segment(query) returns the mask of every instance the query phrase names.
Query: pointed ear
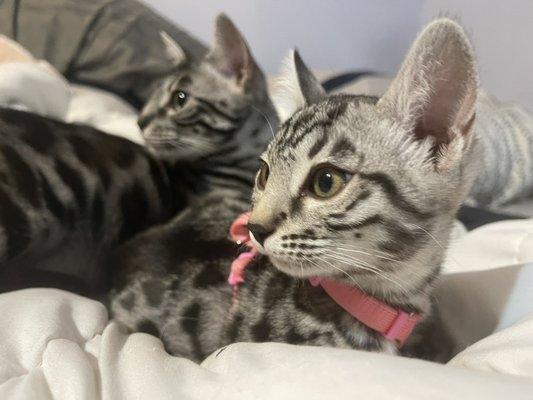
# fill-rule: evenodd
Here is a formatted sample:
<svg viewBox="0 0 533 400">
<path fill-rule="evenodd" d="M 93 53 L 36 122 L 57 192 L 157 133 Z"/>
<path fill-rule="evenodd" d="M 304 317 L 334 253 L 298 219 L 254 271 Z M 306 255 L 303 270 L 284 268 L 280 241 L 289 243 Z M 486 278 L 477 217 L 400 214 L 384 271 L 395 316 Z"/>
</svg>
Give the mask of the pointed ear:
<svg viewBox="0 0 533 400">
<path fill-rule="evenodd" d="M 165 31 L 161 31 L 160 34 L 161 39 L 165 47 L 166 52 L 169 58 L 173 62 L 175 66 L 178 66 L 185 62 L 187 58 L 185 53 L 179 44 L 169 35 Z"/>
<path fill-rule="evenodd" d="M 477 75 L 473 51 L 469 41 L 461 26 L 449 19 L 438 19 L 429 24 L 417 38 L 404 61 L 399 73 L 388 90 L 378 103 L 391 116 L 418 139 L 433 138 L 435 145 L 435 155 L 439 154 L 455 139 L 461 137 L 467 141 L 470 140 L 473 125 L 477 92 Z"/>
<path fill-rule="evenodd" d="M 215 39 L 213 48 L 205 58 L 210 63 L 223 75 L 235 81 L 238 86 L 242 87 L 244 91 L 266 90 L 266 82 L 263 74 L 257 65 L 245 40 L 233 23 L 225 14 L 222 13 L 217 16 L 215 23 Z"/>
<path fill-rule="evenodd" d="M 283 122 L 298 110 L 305 106 L 317 103 L 327 96 L 323 88 L 316 78 L 307 67 L 301 58 L 297 50 L 292 50 L 283 63 L 282 72 L 280 77 L 277 81 L 273 100 L 281 122 Z"/>
</svg>

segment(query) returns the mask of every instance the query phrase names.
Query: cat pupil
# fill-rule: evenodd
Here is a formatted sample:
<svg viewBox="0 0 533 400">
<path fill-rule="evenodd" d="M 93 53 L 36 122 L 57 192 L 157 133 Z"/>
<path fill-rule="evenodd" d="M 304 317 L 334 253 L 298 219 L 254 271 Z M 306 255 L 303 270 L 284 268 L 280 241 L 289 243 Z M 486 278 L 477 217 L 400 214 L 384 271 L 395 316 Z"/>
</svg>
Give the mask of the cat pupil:
<svg viewBox="0 0 533 400">
<path fill-rule="evenodd" d="M 179 91 L 176 93 L 175 100 L 175 104 L 180 107 L 181 107 L 186 103 L 188 96 L 184 91 Z"/>
<path fill-rule="evenodd" d="M 331 189 L 333 185 L 333 177 L 331 173 L 329 172 L 325 172 L 319 177 L 318 184 L 319 187 L 322 193 L 328 193 Z"/>
</svg>

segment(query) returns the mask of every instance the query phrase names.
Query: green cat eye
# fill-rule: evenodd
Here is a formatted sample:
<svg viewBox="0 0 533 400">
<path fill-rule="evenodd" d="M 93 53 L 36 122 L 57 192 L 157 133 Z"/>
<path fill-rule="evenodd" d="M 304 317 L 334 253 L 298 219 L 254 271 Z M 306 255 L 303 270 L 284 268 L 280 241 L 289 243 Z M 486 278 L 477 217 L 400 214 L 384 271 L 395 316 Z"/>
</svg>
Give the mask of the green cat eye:
<svg viewBox="0 0 533 400">
<path fill-rule="evenodd" d="M 261 161 L 261 166 L 257 179 L 257 186 L 260 190 L 264 190 L 267 181 L 269 176 L 269 168 L 267 164 L 263 161 Z"/>
<path fill-rule="evenodd" d="M 179 108 L 184 106 L 188 99 L 188 94 L 185 92 L 180 90 L 175 93 L 173 97 L 173 102 L 175 106 L 175 107 Z"/>
<path fill-rule="evenodd" d="M 331 166 L 326 166 L 318 169 L 313 173 L 310 183 L 309 191 L 318 198 L 330 198 L 337 194 L 345 185 L 348 180 L 348 173 Z"/>
</svg>

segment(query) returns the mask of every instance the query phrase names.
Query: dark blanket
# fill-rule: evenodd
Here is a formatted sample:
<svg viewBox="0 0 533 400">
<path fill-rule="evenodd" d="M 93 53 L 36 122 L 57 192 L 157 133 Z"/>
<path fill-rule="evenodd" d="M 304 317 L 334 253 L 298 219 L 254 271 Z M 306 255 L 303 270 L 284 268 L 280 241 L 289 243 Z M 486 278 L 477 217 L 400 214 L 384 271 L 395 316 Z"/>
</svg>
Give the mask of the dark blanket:
<svg viewBox="0 0 533 400">
<path fill-rule="evenodd" d="M 38 58 L 45 59 L 71 81 L 98 87 L 113 92 L 139 108 L 145 103 L 158 81 L 172 72 L 173 66 L 166 55 L 165 48 L 160 38 L 160 31 L 165 31 L 178 42 L 191 59 L 196 59 L 205 53 L 206 48 L 202 43 L 136 0 L 0 0 L 0 33 L 5 35 L 19 42 Z"/>
</svg>

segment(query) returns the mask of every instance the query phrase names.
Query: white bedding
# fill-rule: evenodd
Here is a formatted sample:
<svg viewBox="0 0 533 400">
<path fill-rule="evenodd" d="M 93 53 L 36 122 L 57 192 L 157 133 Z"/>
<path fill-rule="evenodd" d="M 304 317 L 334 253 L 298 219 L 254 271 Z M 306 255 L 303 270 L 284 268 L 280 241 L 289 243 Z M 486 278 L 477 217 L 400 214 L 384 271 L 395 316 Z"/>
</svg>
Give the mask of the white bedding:
<svg viewBox="0 0 533 400">
<path fill-rule="evenodd" d="M 236 344 L 216 352 L 200 365 L 167 354 L 158 338 L 145 334 L 124 335 L 108 318 L 105 308 L 99 303 L 70 293 L 49 289 L 32 289 L 0 295 L 0 399 L 292 399 L 335 399 L 352 397 L 375 399 L 531 399 L 533 395 L 533 305 L 533 270 L 533 219 L 492 224 L 467 234 L 452 245 L 449 255 L 465 270 L 456 269 L 446 275 L 439 289 L 439 304 L 442 311 L 447 312 L 456 336 L 464 346 L 487 335 L 460 353 L 446 366 L 415 360 L 356 351 L 273 344 Z M 496 237 L 516 238 L 502 241 L 498 247 L 489 245 Z M 475 263 L 469 263 L 476 251 Z M 499 331 L 487 336 L 494 328 Z"/>
</svg>

